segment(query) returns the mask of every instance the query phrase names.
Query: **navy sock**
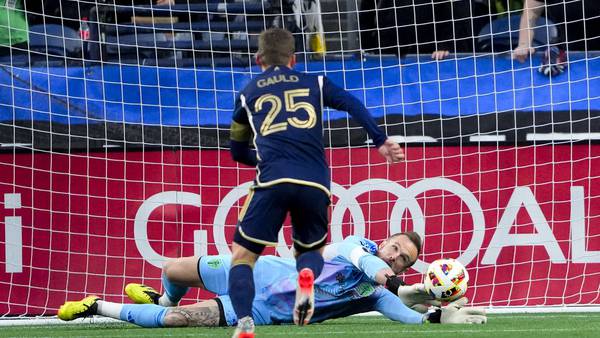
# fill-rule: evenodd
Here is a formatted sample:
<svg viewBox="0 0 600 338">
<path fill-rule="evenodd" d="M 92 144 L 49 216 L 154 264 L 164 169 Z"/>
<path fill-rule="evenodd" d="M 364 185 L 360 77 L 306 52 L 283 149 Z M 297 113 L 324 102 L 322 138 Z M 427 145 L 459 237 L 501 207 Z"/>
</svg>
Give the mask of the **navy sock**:
<svg viewBox="0 0 600 338">
<path fill-rule="evenodd" d="M 304 252 L 297 257 L 296 264 L 297 270 L 298 272 L 305 268 L 310 268 L 313 272 L 315 280 L 321 273 L 323 268 L 324 262 L 323 258 L 319 251 L 314 250 L 312 251 Z"/>
<path fill-rule="evenodd" d="M 255 289 L 253 277 L 253 271 L 250 265 L 244 264 L 237 265 L 234 265 L 230 270 L 228 284 L 228 290 L 230 299 L 238 320 L 247 316 L 252 316 L 252 305 L 255 294 Z"/>
</svg>

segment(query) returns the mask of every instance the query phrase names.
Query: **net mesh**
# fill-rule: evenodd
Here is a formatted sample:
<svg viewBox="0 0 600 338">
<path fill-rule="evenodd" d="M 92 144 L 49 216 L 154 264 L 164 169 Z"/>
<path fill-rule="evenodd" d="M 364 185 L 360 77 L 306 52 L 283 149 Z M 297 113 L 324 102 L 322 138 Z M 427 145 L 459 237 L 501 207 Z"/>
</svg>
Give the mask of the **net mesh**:
<svg viewBox="0 0 600 338">
<path fill-rule="evenodd" d="M 254 64 L 258 33 L 273 25 L 289 29 L 295 35 L 300 71 L 323 74 L 361 99 L 385 132 L 406 147 L 406 162 L 392 166 L 383 163 L 360 127 L 344 112 L 324 110 L 324 141 L 333 179 L 330 242 L 355 233 L 380 243 L 392 233 L 414 229 L 425 238 L 419 261 L 404 276 L 409 283 L 420 282 L 428 262 L 444 257 L 457 258 L 467 266 L 471 279 L 467 295 L 475 306 L 532 306 L 598 305 L 600 277 L 600 207 L 600 122 L 600 57 L 596 52 L 598 12 L 591 2 L 569 2 L 544 9 L 528 31 L 520 28 L 523 11 L 512 2 L 506 7 L 485 5 L 477 1 L 190 1 L 164 5 L 124 2 L 58 1 L 56 5 L 36 8 L 27 2 L 9 0 L 0 10 L 0 32 L 11 41 L 0 39 L 0 268 L 0 315 L 5 316 L 53 315 L 61 303 L 95 293 L 107 300 L 124 302 L 123 289 L 128 282 L 141 282 L 160 289 L 161 263 L 172 257 L 229 253 L 237 218 L 255 171 L 231 161 L 228 149 L 229 126 L 236 93 L 260 70 Z M 289 219 L 284 225 L 279 246 L 265 252 L 292 258 Z M 534 53 L 521 62 L 513 58 L 524 34 L 530 36 Z M 189 303 L 212 296 L 195 289 L 183 301 Z M 28 26 L 18 26 L 17 16 L 27 20 Z"/>
</svg>

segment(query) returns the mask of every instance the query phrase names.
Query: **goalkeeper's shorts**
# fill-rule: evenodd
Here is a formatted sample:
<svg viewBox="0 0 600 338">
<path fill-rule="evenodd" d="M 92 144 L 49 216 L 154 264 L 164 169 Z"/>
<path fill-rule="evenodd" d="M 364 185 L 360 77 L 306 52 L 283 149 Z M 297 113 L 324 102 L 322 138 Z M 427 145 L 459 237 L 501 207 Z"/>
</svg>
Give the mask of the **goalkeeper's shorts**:
<svg viewBox="0 0 600 338">
<path fill-rule="evenodd" d="M 216 294 L 222 305 L 226 323 L 229 327 L 237 324 L 237 318 L 229 297 L 227 294 L 229 273 L 231 262 L 231 255 L 214 255 L 212 256 L 204 256 L 199 259 L 198 266 L 198 271 L 201 279 L 206 290 Z M 256 325 L 264 325 L 272 323 L 268 315 L 269 312 L 261 301 L 258 301 L 253 304 L 253 318 Z"/>
<path fill-rule="evenodd" d="M 227 294 L 229 272 L 231 264 L 231 255 L 213 255 L 209 256 L 202 256 L 198 262 L 198 272 L 205 289 L 219 296 Z"/>
<path fill-rule="evenodd" d="M 272 291 L 264 286 L 271 284 L 274 279 L 286 280 L 282 276 L 293 276 L 295 272 L 295 263 L 291 260 L 282 260 L 278 258 L 262 257 L 255 267 L 256 272 L 255 277 L 256 294 L 252 309 L 254 321 L 256 325 L 265 325 L 272 324 L 271 314 L 273 305 L 266 300 L 272 295 Z M 223 307 L 223 313 L 228 326 L 234 326 L 237 322 L 237 317 L 234 310 L 228 295 L 228 280 L 231 263 L 231 255 L 213 255 L 209 256 L 202 256 L 198 262 L 198 271 L 200 278 L 206 290 L 217 295 Z M 293 294 L 290 293 L 290 302 L 289 306 L 293 306 Z M 267 277 L 265 271 L 272 271 Z M 288 290 L 294 290 L 291 286 Z M 279 283 L 274 286 L 280 287 Z M 290 313 L 290 324 L 291 322 L 291 311 Z"/>
<path fill-rule="evenodd" d="M 269 325 L 273 323 L 269 315 L 270 313 L 269 308 L 264 301 L 260 300 L 256 301 L 253 304 L 252 311 L 252 315 L 255 325 Z M 237 323 L 237 317 L 234 310 L 229 295 L 221 295 L 217 297 L 221 302 L 223 309 L 227 326 L 235 326 Z"/>
</svg>

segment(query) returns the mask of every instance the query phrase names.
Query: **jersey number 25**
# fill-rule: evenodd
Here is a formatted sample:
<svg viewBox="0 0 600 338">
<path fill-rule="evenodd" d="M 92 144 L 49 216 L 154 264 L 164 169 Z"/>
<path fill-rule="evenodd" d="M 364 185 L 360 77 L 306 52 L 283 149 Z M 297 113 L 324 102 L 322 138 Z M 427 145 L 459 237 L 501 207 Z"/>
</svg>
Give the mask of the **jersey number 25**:
<svg viewBox="0 0 600 338">
<path fill-rule="evenodd" d="M 266 94 L 259 97 L 255 102 L 255 111 L 262 111 L 264 103 L 270 103 L 271 105 L 261 126 L 260 131 L 261 135 L 265 136 L 274 133 L 286 130 L 289 123 L 292 127 L 307 129 L 312 128 L 316 125 L 317 117 L 315 108 L 311 103 L 299 101 L 296 99 L 310 96 L 308 88 L 301 89 L 289 90 L 284 92 L 285 110 L 288 112 L 296 112 L 300 109 L 304 109 L 308 115 L 307 119 L 303 120 L 297 117 L 288 117 L 286 121 L 277 123 L 273 123 L 277 116 L 282 111 L 282 103 L 280 98 L 272 94 Z"/>
</svg>

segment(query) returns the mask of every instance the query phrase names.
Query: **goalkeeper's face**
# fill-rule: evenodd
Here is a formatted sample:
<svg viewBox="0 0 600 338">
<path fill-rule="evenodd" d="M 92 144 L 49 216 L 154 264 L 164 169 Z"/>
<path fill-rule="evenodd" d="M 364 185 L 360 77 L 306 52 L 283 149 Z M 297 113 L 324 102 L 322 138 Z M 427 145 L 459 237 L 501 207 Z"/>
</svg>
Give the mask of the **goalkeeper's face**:
<svg viewBox="0 0 600 338">
<path fill-rule="evenodd" d="M 377 256 L 386 262 L 396 274 L 401 273 L 413 264 L 417 260 L 418 251 L 415 245 L 407 236 L 401 235 L 389 238 L 380 244 Z"/>
</svg>

